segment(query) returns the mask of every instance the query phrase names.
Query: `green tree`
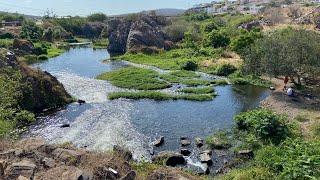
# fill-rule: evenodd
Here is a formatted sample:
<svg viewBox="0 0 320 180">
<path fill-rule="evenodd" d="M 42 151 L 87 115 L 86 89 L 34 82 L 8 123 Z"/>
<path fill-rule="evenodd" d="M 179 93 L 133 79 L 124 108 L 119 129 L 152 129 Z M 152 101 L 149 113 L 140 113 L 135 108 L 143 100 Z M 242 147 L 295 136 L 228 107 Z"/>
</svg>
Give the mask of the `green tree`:
<svg viewBox="0 0 320 180">
<path fill-rule="evenodd" d="M 227 31 L 221 30 L 215 30 L 210 33 L 207 34 L 204 41 L 205 41 L 204 45 L 207 47 L 213 47 L 215 48 L 224 47 L 228 46 L 230 42 L 230 38 L 226 32 Z"/>
<path fill-rule="evenodd" d="M 54 30 L 51 28 L 49 28 L 43 31 L 43 38 L 45 41 L 52 42 L 54 37 Z"/>
<path fill-rule="evenodd" d="M 296 85 L 301 86 L 301 77 L 305 75 L 309 75 L 311 73 L 310 69 L 320 69 L 320 60 L 319 62 L 320 54 L 320 35 L 312 31 L 304 30 L 284 29 L 286 30 L 277 31 L 270 34 L 261 39 L 257 40 L 249 50 L 245 53 L 244 60 L 244 69 L 250 73 L 271 75 L 274 76 L 284 75 L 288 75 Z"/>
<path fill-rule="evenodd" d="M 93 22 L 97 22 L 95 21 L 102 22 L 104 21 L 107 20 L 107 16 L 105 14 L 101 13 L 93 13 L 95 14 L 90 14 L 87 18 L 88 21 Z"/>
<path fill-rule="evenodd" d="M 37 40 L 39 40 L 42 36 L 42 29 L 38 26 L 37 26 L 35 22 L 31 20 L 27 20 L 29 21 L 25 21 L 23 25 L 20 33 L 20 37 L 24 39 Z"/>
<path fill-rule="evenodd" d="M 215 22 L 209 22 L 204 24 L 203 24 L 201 28 L 202 30 L 202 32 L 207 33 L 209 33 L 213 31 L 213 30 L 217 30 L 218 28 L 218 27 Z"/>
<path fill-rule="evenodd" d="M 236 52 L 240 54 L 242 54 L 245 50 L 246 48 L 250 47 L 250 45 L 254 43 L 256 39 L 262 38 L 262 33 L 257 29 L 249 32 L 249 31 L 242 29 L 240 35 L 232 39 L 230 45 L 231 49 Z"/>
</svg>

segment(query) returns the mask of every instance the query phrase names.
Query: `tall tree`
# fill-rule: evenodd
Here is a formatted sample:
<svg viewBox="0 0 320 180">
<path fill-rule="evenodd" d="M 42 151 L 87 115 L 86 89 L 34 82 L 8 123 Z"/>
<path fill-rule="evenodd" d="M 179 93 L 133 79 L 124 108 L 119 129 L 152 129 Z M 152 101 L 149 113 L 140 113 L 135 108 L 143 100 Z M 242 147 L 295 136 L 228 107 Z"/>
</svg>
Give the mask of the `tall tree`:
<svg viewBox="0 0 320 180">
<path fill-rule="evenodd" d="M 295 30 L 290 28 L 285 30 L 277 31 L 273 32 L 261 39 L 257 40 L 254 44 L 246 53 L 244 57 L 244 67 L 246 71 L 253 73 L 264 74 L 276 76 L 283 75 L 289 75 L 295 84 L 301 85 L 301 77 L 305 75 L 309 75 L 312 73 L 311 69 L 320 69 L 320 35 L 316 32 L 304 30 Z"/>
</svg>

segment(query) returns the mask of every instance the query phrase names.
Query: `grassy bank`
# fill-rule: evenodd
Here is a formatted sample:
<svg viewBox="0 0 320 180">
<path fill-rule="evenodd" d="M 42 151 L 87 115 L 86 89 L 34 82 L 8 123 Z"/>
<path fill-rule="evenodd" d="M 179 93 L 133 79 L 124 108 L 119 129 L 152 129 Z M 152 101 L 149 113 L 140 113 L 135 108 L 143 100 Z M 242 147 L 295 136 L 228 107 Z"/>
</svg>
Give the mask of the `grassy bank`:
<svg viewBox="0 0 320 180">
<path fill-rule="evenodd" d="M 134 67 L 126 67 L 128 68 L 124 68 L 117 70 L 105 73 L 98 76 L 97 77 L 98 79 L 111 81 L 112 85 L 123 88 L 125 88 L 143 90 L 149 90 L 162 89 L 170 87 L 170 85 L 164 81 L 158 80 L 157 78 L 159 74 L 155 71 L 153 70 Z"/>
<path fill-rule="evenodd" d="M 307 139 L 302 138 L 297 124 L 290 122 L 286 116 L 264 109 L 259 109 L 239 114 L 234 117 L 235 126 L 234 130 L 227 132 L 219 132 L 212 136 L 208 137 L 207 142 L 212 148 L 217 147 L 217 145 L 224 145 L 224 147 L 235 146 L 231 149 L 235 149 L 236 156 L 240 150 L 253 150 L 253 158 L 250 160 L 236 159 L 236 162 L 241 165 L 224 175 L 218 177 L 216 178 L 225 180 L 230 179 L 246 179 L 250 180 L 261 179 L 320 179 L 320 143 L 319 139 Z"/>
<path fill-rule="evenodd" d="M 131 99 L 151 99 L 160 101 L 163 100 L 177 100 L 182 99 L 182 100 L 201 101 L 209 101 L 213 99 L 213 98 L 217 95 L 213 93 L 207 94 L 188 94 L 176 95 L 172 95 L 154 91 L 145 91 L 141 92 L 116 92 L 108 94 L 108 98 L 111 100 L 122 98 Z"/>
<path fill-rule="evenodd" d="M 199 94 L 207 94 L 214 93 L 214 88 L 212 87 L 207 87 L 203 88 L 184 88 L 181 90 L 179 91 L 184 93 Z"/>
</svg>

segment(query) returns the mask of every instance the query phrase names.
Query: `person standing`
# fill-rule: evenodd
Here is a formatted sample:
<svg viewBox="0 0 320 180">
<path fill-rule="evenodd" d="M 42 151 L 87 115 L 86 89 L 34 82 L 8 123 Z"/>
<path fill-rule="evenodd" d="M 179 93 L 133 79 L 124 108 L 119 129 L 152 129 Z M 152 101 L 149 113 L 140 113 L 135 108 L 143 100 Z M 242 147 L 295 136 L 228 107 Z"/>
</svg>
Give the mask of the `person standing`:
<svg viewBox="0 0 320 180">
<path fill-rule="evenodd" d="M 287 88 L 287 84 L 289 80 L 289 77 L 286 75 L 284 79 L 284 86 L 283 90 L 284 92 Z"/>
</svg>

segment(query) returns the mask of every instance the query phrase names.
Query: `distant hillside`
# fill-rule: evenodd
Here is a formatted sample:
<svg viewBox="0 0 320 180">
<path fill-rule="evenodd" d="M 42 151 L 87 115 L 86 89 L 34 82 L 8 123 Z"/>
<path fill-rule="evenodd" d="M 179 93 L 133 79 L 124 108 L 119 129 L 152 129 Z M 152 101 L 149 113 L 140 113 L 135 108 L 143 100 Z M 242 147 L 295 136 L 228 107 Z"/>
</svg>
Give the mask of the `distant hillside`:
<svg viewBox="0 0 320 180">
<path fill-rule="evenodd" d="M 168 8 L 164 9 L 159 9 L 155 10 L 143 11 L 139 13 L 147 14 L 151 12 L 151 11 L 155 11 L 158 16 L 177 16 L 182 14 L 187 10 L 181 9 L 173 9 Z M 113 15 L 109 17 L 124 17 L 130 15 L 128 14 L 122 14 L 120 15 Z"/>
<path fill-rule="evenodd" d="M 33 19 L 34 20 L 38 20 L 42 18 L 39 16 L 29 15 L 21 14 L 21 15 L 26 17 L 27 18 Z M 0 14 L 8 14 L 6 13 L 11 14 L 15 14 L 17 13 L 12 13 L 8 12 L 0 11 Z"/>
</svg>

